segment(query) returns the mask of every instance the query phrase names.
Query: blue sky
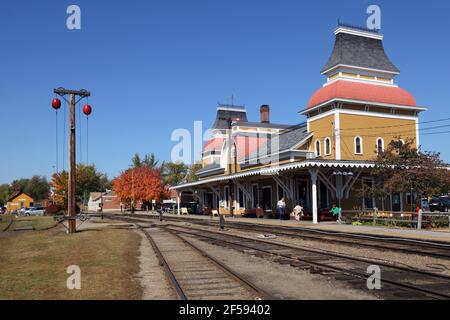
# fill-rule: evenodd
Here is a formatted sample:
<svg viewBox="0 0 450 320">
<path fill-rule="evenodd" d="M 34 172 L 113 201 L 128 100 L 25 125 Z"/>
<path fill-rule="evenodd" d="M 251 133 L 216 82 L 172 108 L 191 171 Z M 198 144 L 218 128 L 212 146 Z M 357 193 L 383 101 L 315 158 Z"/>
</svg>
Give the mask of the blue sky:
<svg viewBox="0 0 450 320">
<path fill-rule="evenodd" d="M 194 121 L 203 120 L 206 127 L 212 125 L 218 100 L 225 103 L 234 94 L 236 104 L 245 104 L 251 120 L 257 120 L 260 104 L 270 104 L 272 108 L 272 121 L 293 124 L 305 120 L 296 113 L 305 106 L 309 98 L 325 81 L 319 72 L 331 52 L 334 40 L 333 31 L 338 18 L 347 23 L 365 25 L 367 5 L 376 4 L 382 8 L 382 29 L 386 51 L 391 59 L 402 71 L 396 82 L 415 96 L 419 104 L 431 108 L 421 116 L 423 121 L 449 117 L 450 75 L 450 3 L 446 1 L 363 1 L 194 0 L 188 1 L 161 0 L 157 1 L 43 0 L 37 1 L 7 0 L 0 3 L 0 31 L 1 35 L 0 66 L 0 92 L 1 146 L 0 183 L 37 174 L 50 177 L 55 160 L 55 115 L 50 106 L 53 88 L 60 87 L 91 90 L 92 96 L 89 101 L 94 110 L 89 123 L 89 160 L 112 178 L 129 165 L 131 156 L 136 152 L 145 153 L 155 152 L 160 159 L 169 160 L 172 147 L 171 133 L 179 127 L 193 131 Z M 422 137 L 423 149 L 442 152 L 443 159 L 450 162 L 449 134 Z M 80 5 L 82 12 L 82 31 L 69 31 L 66 27 L 66 8 L 71 4 Z M 59 117 L 59 167 L 62 167 L 62 113 Z M 86 137 L 86 121 L 84 117 L 81 124 L 83 141 Z M 86 161 L 85 140 L 83 142 L 83 162 Z"/>
</svg>

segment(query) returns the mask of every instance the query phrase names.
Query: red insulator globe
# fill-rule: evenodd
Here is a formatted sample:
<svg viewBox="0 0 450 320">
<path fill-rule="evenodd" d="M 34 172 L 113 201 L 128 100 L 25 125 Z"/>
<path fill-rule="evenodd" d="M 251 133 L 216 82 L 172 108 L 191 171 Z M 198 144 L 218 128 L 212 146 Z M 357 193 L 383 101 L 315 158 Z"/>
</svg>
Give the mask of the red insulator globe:
<svg viewBox="0 0 450 320">
<path fill-rule="evenodd" d="M 92 107 L 90 105 L 86 104 L 83 108 L 83 113 L 87 116 L 91 115 L 92 111 Z"/>
<path fill-rule="evenodd" d="M 54 108 L 56 110 L 60 109 L 61 105 L 61 101 L 58 99 L 56 98 L 52 100 L 52 108 Z"/>
</svg>

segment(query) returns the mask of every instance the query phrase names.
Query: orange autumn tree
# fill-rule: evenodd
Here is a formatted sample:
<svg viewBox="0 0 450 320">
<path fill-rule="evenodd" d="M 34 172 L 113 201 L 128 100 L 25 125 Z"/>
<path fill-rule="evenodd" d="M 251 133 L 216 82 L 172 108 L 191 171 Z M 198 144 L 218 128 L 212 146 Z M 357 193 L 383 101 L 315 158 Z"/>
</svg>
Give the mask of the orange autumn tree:
<svg viewBox="0 0 450 320">
<path fill-rule="evenodd" d="M 122 202 L 134 206 L 139 200 L 147 204 L 153 200 L 160 201 L 167 197 L 167 191 L 163 185 L 159 171 L 151 169 L 146 166 L 142 166 L 122 172 L 121 175 L 113 180 L 113 189 L 115 194 L 120 198 Z"/>
<path fill-rule="evenodd" d="M 64 172 L 57 173 L 52 176 L 52 182 L 51 182 L 53 189 L 55 202 L 63 208 L 67 208 L 68 206 L 68 182 L 69 176 L 67 171 L 62 171 Z"/>
</svg>

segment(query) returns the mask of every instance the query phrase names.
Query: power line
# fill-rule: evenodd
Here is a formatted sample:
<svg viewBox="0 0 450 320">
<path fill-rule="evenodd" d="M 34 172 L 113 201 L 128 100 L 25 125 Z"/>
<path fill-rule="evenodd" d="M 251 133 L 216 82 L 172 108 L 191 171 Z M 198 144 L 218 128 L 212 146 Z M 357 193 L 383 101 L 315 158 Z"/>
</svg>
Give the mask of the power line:
<svg viewBox="0 0 450 320">
<path fill-rule="evenodd" d="M 379 129 L 396 127 L 415 126 L 416 126 L 416 123 L 412 123 L 408 124 L 383 126 L 371 127 L 352 128 L 344 129 L 339 129 L 342 131 L 363 130 L 374 129 Z M 446 118 L 442 119 L 438 119 L 429 121 L 419 122 L 419 125 L 424 124 L 435 123 L 439 122 L 450 121 L 450 118 Z"/>
<path fill-rule="evenodd" d="M 363 134 L 364 137 L 378 137 L 381 135 L 387 135 L 385 134 L 394 135 L 412 133 L 412 130 L 405 130 L 401 131 L 395 131 L 382 133 L 378 133 L 374 134 L 375 133 L 367 134 Z M 450 123 L 449 125 L 435 126 L 426 128 L 422 128 L 417 131 L 424 131 L 437 129 L 446 128 L 450 127 Z M 339 134 L 338 136 L 340 137 L 353 138 L 355 137 L 355 135 L 343 134 Z M 328 137 L 329 136 L 320 136 L 316 137 L 313 138 L 317 139 L 324 139 Z M 414 130 L 415 134 L 416 130 Z"/>
<path fill-rule="evenodd" d="M 440 131 L 442 132 L 437 132 L 427 133 L 421 134 L 424 135 L 431 135 L 442 134 L 446 134 L 450 133 L 450 131 Z"/>
</svg>

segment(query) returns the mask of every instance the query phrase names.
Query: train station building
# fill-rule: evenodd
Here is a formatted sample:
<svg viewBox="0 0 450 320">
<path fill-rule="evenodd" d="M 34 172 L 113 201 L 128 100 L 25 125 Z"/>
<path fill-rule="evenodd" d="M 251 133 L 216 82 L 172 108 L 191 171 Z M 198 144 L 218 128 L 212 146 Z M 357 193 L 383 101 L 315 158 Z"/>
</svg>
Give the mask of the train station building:
<svg viewBox="0 0 450 320">
<path fill-rule="evenodd" d="M 321 71 L 325 79 L 323 86 L 313 94 L 297 118 L 306 117 L 306 122 L 295 125 L 275 124 L 270 121 L 270 105 L 261 105 L 259 121 L 249 121 L 245 108 L 233 105 L 218 105 L 215 123 L 212 128 L 212 139 L 205 144 L 202 156 L 203 168 L 197 173 L 199 181 L 173 187 L 178 193 L 178 203 L 183 193 L 195 194 L 202 208 L 208 208 L 224 214 L 252 215 L 261 207 L 267 215 L 276 215 L 276 203 L 283 196 L 291 206 L 301 205 L 315 223 L 319 222 L 335 203 L 341 207 L 344 213 L 372 210 L 376 207 L 381 211 L 399 212 L 408 211 L 408 201 L 412 198 L 406 193 L 392 194 L 387 197 L 377 198 L 365 193 L 365 186 L 371 186 L 374 182 L 371 172 L 376 157 L 393 139 L 413 139 L 419 148 L 419 116 L 426 108 L 417 105 L 415 98 L 396 83 L 395 78 L 400 72 L 387 56 L 383 46 L 383 35 L 378 32 L 345 25 L 339 25 L 335 30 L 335 46 L 328 61 Z"/>
</svg>

